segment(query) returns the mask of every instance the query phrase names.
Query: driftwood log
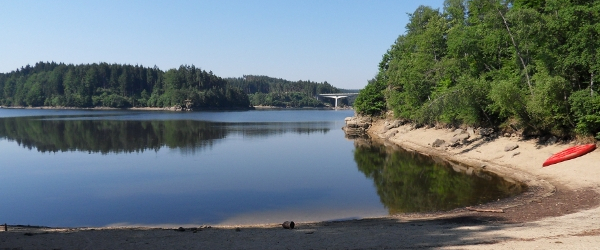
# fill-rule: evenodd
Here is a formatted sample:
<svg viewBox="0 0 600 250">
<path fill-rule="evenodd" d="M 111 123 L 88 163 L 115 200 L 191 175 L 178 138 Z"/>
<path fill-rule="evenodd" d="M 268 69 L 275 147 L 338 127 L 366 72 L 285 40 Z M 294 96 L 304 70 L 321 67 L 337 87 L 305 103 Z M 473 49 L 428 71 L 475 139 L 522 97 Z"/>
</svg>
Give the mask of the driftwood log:
<svg viewBox="0 0 600 250">
<path fill-rule="evenodd" d="M 504 210 L 502 209 L 481 209 L 469 207 L 466 207 L 467 210 L 479 212 L 485 212 L 500 213 L 504 213 Z"/>
</svg>

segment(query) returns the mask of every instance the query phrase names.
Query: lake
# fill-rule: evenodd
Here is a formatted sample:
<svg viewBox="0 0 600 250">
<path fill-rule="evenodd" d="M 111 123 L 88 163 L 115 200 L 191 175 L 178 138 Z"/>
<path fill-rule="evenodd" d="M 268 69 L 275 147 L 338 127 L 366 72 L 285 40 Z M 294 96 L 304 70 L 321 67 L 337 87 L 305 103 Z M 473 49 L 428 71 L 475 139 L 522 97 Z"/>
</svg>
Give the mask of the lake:
<svg viewBox="0 0 600 250">
<path fill-rule="evenodd" d="M 373 144 L 366 146 L 344 138 L 344 118 L 354 114 L 349 110 L 263 110 L 216 112 L 169 112 L 151 111 L 0 109 L 0 186 L 0 223 L 62 227 L 89 226 L 146 226 L 235 225 L 243 224 L 338 220 L 382 216 L 397 213 L 447 210 L 510 196 L 522 191 L 522 187 L 491 174 L 469 176 L 452 171 L 450 167 L 420 155 Z"/>
</svg>

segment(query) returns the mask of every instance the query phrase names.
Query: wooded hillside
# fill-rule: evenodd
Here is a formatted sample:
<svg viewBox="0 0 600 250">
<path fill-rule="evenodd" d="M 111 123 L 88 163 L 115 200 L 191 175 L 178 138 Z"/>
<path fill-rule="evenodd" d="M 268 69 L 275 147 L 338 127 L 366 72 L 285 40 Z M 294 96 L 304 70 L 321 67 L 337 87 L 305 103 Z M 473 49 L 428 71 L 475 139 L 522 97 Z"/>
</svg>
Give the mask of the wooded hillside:
<svg viewBox="0 0 600 250">
<path fill-rule="evenodd" d="M 590 135 L 600 138 L 600 97 L 597 93 L 600 67 L 600 1 L 571 0 L 446 0 L 442 10 L 421 6 L 410 15 L 405 34 L 400 35 L 383 57 L 379 65 L 379 72 L 356 99 L 355 107 L 360 113 L 376 115 L 391 109 L 397 117 L 411 120 L 421 124 L 464 124 L 516 129 L 531 134 L 552 134 L 561 136 Z"/>
<path fill-rule="evenodd" d="M 50 106 L 81 107 L 114 107 L 118 108 L 135 107 L 168 107 L 185 105 L 185 100 L 191 100 L 191 108 L 249 108 L 248 96 L 239 89 L 228 86 L 226 81 L 210 72 L 205 71 L 195 67 L 182 65 L 177 69 L 171 69 L 165 72 L 155 67 L 151 68 L 140 66 L 100 63 L 75 65 L 51 62 L 40 62 L 32 66 L 28 65 L 12 72 L 0 74 L 0 104 L 6 106 Z"/>
<path fill-rule="evenodd" d="M 270 106 L 293 107 L 323 107 L 325 102 L 332 104 L 335 100 L 326 98 L 320 101 L 315 97 L 319 94 L 332 93 L 338 93 L 340 90 L 326 82 L 321 83 L 309 81 L 290 81 L 282 79 L 265 76 L 246 75 L 239 78 L 226 78 L 230 86 L 242 89 L 249 97 L 250 101 L 253 106 Z M 346 103 L 347 100 L 341 99 L 340 102 Z"/>
</svg>

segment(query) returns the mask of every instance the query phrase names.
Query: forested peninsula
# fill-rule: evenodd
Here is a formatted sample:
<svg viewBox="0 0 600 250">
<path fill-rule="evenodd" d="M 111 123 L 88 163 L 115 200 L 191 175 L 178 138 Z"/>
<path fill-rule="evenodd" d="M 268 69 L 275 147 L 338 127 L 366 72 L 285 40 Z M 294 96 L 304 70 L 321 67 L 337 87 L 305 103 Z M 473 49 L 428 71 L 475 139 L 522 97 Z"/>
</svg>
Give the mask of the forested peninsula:
<svg viewBox="0 0 600 250">
<path fill-rule="evenodd" d="M 318 94 L 329 93 L 337 93 L 342 91 L 326 82 L 321 83 L 309 81 L 292 81 L 264 76 L 245 75 L 239 78 L 222 78 L 194 66 L 183 65 L 176 69 L 163 71 L 156 67 L 151 68 L 140 66 L 100 63 L 78 65 L 50 62 L 39 62 L 32 66 L 28 65 L 9 73 L 0 73 L 0 106 L 27 106 L 36 107 L 40 106 L 85 108 L 96 107 L 124 108 L 139 107 L 173 108 L 198 110 L 207 109 L 247 109 L 256 106 L 295 107 L 324 107 L 331 104 L 333 99 L 317 99 Z"/>
<path fill-rule="evenodd" d="M 225 78 L 230 86 L 242 89 L 249 97 L 251 105 L 256 106 L 294 107 L 324 107 L 327 102 L 332 107 L 334 100 L 326 98 L 322 100 L 315 98 L 318 94 L 337 93 L 344 91 L 331 85 L 326 81 L 321 83 L 309 81 L 290 81 L 279 78 L 274 78 L 266 76 L 246 75 L 240 78 Z M 340 99 L 341 104 L 347 105 L 347 99 Z"/>
<path fill-rule="evenodd" d="M 30 106 L 77 107 L 81 108 L 98 107 L 126 108 L 131 107 L 181 107 L 202 109 L 221 108 L 237 108 L 248 109 L 250 105 L 247 95 L 239 89 L 228 86 L 226 81 L 210 72 L 191 66 L 181 66 L 177 69 L 171 69 L 165 72 L 155 67 L 151 68 L 140 66 L 100 63 L 78 65 L 50 62 L 39 62 L 32 66 L 28 65 L 10 73 L 0 74 L 0 103 L 4 106 Z"/>
<path fill-rule="evenodd" d="M 392 111 L 396 118 L 411 121 L 421 125 L 478 126 L 492 127 L 519 132 L 525 135 L 544 135 L 551 134 L 563 137 L 579 136 L 600 138 L 600 98 L 597 84 L 600 72 L 600 1 L 567 0 L 446 0 L 442 10 L 421 6 L 410 15 L 405 34 L 400 35 L 381 60 L 378 73 L 359 94 L 354 105 L 359 114 L 380 115 Z"/>
</svg>

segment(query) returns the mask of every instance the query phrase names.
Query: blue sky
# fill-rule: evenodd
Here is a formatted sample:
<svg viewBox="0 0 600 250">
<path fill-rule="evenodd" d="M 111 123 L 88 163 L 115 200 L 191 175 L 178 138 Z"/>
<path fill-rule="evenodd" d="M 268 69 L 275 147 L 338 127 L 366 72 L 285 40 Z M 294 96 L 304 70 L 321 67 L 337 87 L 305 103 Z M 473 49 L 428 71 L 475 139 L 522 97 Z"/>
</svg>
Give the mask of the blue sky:
<svg viewBox="0 0 600 250">
<path fill-rule="evenodd" d="M 377 66 L 382 56 L 400 34 L 404 34 L 409 15 L 421 4 L 442 9 L 444 0 L 405 1 L 401 0 L 296 0 L 272 0 L 169 1 L 140 0 L 136 1 L 111 0 L 101 1 L 58 1 L 0 0 L 0 72 L 6 73 L 28 64 L 32 65 L 40 61 L 51 61 L 77 64 L 102 62 L 151 66 L 155 65 L 164 70 L 178 67 L 183 64 L 194 65 L 222 77 L 240 77 L 244 75 L 263 75 L 290 80 L 326 81 L 337 87 L 354 89 L 363 87 L 377 72 Z"/>
</svg>

